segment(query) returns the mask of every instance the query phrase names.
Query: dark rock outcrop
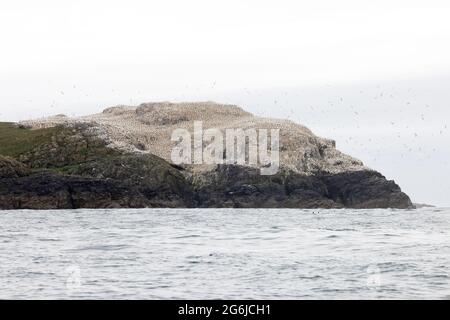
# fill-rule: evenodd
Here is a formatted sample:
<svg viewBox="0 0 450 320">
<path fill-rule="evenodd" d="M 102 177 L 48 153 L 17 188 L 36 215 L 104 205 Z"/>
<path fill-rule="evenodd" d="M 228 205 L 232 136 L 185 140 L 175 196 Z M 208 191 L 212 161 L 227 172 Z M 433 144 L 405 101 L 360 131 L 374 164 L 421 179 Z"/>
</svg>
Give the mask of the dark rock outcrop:
<svg viewBox="0 0 450 320">
<path fill-rule="evenodd" d="M 331 175 L 327 174 L 321 175 L 321 179 L 327 187 L 329 198 L 345 207 L 352 208 L 412 208 L 413 204 L 407 195 L 401 191 L 400 187 L 393 181 L 389 181 L 382 175 L 375 171 L 369 171 L 360 171 L 343 173 Z"/>
<path fill-rule="evenodd" d="M 339 207 L 336 203 L 326 197 L 327 192 L 326 187 L 320 180 L 313 177 L 309 177 L 292 172 L 286 171 L 282 171 L 275 175 L 271 176 L 262 176 L 258 169 L 232 165 L 218 165 L 215 170 L 208 171 L 193 178 L 192 181 L 195 189 L 196 201 L 199 207 L 227 207 L 250 208 L 260 207 L 263 208 L 315 208 L 319 207 L 326 208 Z"/>
<path fill-rule="evenodd" d="M 256 207 L 279 208 L 408 208 L 413 206 L 407 195 L 403 193 L 393 181 L 388 181 L 380 174 L 374 171 L 361 171 L 330 175 L 320 173 L 310 176 L 284 170 L 273 176 L 261 176 L 258 170 L 241 166 L 219 165 L 215 170 L 209 171 L 193 179 L 197 205 L 201 207 L 245 207 L 252 208 Z"/>
<path fill-rule="evenodd" d="M 126 187 L 112 180 L 105 180 L 67 176 L 51 172 L 41 171 L 27 176 L 14 179 L 6 179 L 2 178 L 0 185 L 0 207 L 3 209 L 63 209 L 86 208 L 132 207 L 152 206 L 150 202 L 137 192 Z"/>
<path fill-rule="evenodd" d="M 15 162 L 12 170 L 0 176 L 0 209 L 63 209 L 86 208 L 118 208 L 167 207 L 182 207 L 191 206 L 190 198 L 190 189 L 183 176 L 177 173 L 175 169 L 159 168 L 158 176 L 149 179 L 142 184 L 140 178 L 135 181 L 131 171 L 138 171 L 142 165 L 149 165 L 151 159 L 139 160 L 134 161 L 135 167 L 122 170 L 118 161 L 112 164 L 103 164 L 107 167 L 106 176 L 98 177 L 86 175 L 69 175 L 47 170 L 28 171 L 28 174 L 11 174 L 11 172 L 22 170 L 22 164 Z M 91 163 L 90 169 L 100 168 L 101 163 L 97 164 Z M 160 180 L 163 177 L 168 177 L 167 181 Z M 130 174 L 122 179 L 119 177 Z"/>
</svg>

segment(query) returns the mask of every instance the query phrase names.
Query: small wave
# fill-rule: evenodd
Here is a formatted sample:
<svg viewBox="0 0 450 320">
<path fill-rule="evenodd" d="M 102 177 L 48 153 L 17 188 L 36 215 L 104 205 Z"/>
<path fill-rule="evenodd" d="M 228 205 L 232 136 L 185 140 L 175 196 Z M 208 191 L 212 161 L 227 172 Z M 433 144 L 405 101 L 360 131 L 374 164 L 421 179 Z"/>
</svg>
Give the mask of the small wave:
<svg viewBox="0 0 450 320">
<path fill-rule="evenodd" d="M 356 229 L 350 228 L 323 228 L 319 230 L 322 230 L 338 232 L 348 232 L 357 231 Z"/>
<path fill-rule="evenodd" d="M 186 235 L 173 237 L 173 239 L 180 239 L 193 238 L 197 238 L 201 237 L 201 235 L 197 235 L 196 234 L 192 235 Z"/>
<path fill-rule="evenodd" d="M 112 251 L 125 249 L 131 247 L 128 245 L 96 245 L 94 246 L 89 246 L 83 247 L 76 249 L 72 249 L 75 251 L 88 251 L 92 250 L 107 251 Z"/>
</svg>

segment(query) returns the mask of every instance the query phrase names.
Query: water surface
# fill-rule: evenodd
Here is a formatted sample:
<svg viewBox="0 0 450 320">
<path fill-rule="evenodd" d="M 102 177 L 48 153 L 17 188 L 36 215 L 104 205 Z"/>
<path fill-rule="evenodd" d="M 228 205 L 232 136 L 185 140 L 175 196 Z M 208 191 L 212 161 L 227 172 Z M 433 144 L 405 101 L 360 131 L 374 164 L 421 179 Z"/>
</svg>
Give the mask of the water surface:
<svg viewBox="0 0 450 320">
<path fill-rule="evenodd" d="M 0 211 L 0 299 L 358 299 L 409 299 L 450 299 L 450 209 L 428 208 L 417 210 L 330 210 L 258 209 L 152 209 L 33 211 Z"/>
</svg>

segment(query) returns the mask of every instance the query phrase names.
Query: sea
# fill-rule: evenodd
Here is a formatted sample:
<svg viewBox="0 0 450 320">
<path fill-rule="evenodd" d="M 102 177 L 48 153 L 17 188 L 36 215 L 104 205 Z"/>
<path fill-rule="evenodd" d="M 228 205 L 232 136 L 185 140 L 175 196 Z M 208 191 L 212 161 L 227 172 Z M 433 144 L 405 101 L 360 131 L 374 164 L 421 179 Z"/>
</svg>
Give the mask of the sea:
<svg viewBox="0 0 450 320">
<path fill-rule="evenodd" d="M 424 208 L 413 210 L 361 210 L 338 209 L 334 210 L 268 209 L 145 209 L 59 210 L 37 211 L 32 210 L 0 211 L 0 299 L 281 299 L 450 299 L 450 208 Z"/>
</svg>

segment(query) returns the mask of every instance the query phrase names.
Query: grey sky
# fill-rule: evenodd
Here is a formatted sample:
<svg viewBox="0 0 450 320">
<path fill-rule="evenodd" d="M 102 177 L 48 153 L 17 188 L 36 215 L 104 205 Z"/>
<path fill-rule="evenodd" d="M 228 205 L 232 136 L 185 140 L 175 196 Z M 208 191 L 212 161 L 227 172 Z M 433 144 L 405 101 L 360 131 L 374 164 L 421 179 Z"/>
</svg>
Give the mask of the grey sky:
<svg viewBox="0 0 450 320">
<path fill-rule="evenodd" d="M 450 206 L 449 132 L 448 128 L 450 92 L 450 4 L 446 1 L 272 1 L 51 1 L 4 0 L 0 12 L 0 100 L 0 119 L 12 121 L 61 113 L 72 115 L 95 113 L 110 105 L 131 104 L 159 100 L 212 100 L 241 104 L 248 110 L 261 115 L 290 118 L 308 126 L 317 134 L 335 139 L 339 149 L 361 159 L 369 166 L 396 180 L 415 201 Z"/>
</svg>

